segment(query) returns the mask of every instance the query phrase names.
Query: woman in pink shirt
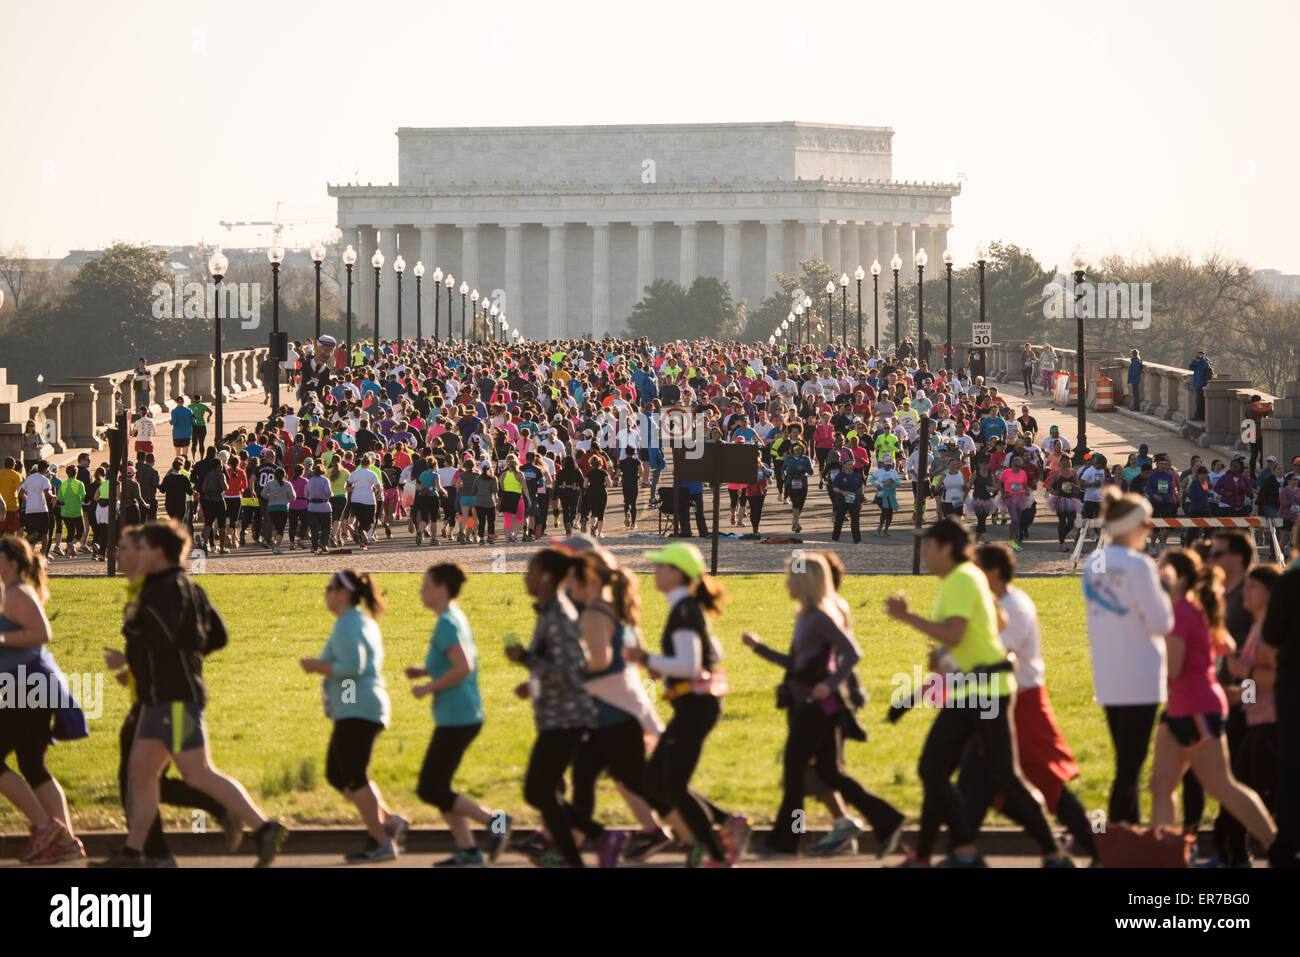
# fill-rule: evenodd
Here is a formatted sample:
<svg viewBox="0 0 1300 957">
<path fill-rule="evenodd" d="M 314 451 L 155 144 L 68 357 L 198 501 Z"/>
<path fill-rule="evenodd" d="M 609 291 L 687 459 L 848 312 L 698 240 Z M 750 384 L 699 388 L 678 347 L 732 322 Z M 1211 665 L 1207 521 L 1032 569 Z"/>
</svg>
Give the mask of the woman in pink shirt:
<svg viewBox="0 0 1300 957">
<path fill-rule="evenodd" d="M 1221 585 L 1222 571 L 1206 567 L 1195 552 L 1178 548 L 1164 553 L 1158 566 L 1173 605 L 1174 628 L 1166 637 L 1168 698 L 1158 726 L 1151 780 L 1153 826 L 1175 827 L 1175 790 L 1190 766 L 1206 793 L 1213 797 L 1267 849 L 1276 837 L 1276 825 L 1257 793 L 1237 780 L 1231 771 L 1225 729 L 1228 710 L 1227 697 L 1215 674 L 1215 656 L 1236 650 L 1224 624 L 1224 606 Z"/>
<path fill-rule="evenodd" d="M 1012 457 L 1009 466 L 1002 471 L 999 477 L 1001 504 L 1007 510 L 1009 517 L 1009 544 L 1012 549 L 1019 550 L 1021 546 L 1020 540 L 1021 530 L 1021 515 L 1033 500 L 1033 496 L 1030 490 L 1028 473 L 1023 467 L 1022 459 L 1018 455 Z"/>
<path fill-rule="evenodd" d="M 813 445 L 818 464 L 820 477 L 819 488 L 824 487 L 827 458 L 830 450 L 834 447 L 835 431 L 831 423 L 831 416 L 829 412 L 820 412 L 819 420 L 813 431 Z"/>
</svg>

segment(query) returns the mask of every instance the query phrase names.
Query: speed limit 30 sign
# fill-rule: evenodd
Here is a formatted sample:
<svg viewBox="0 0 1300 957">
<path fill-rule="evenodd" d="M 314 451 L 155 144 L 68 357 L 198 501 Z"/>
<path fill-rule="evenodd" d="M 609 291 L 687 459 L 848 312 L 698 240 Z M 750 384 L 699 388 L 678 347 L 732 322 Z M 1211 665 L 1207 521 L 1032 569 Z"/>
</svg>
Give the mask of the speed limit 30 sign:
<svg viewBox="0 0 1300 957">
<path fill-rule="evenodd" d="M 986 347 L 991 345 L 992 335 L 992 323 L 972 323 L 972 329 L 971 344 L 975 347 Z"/>
</svg>

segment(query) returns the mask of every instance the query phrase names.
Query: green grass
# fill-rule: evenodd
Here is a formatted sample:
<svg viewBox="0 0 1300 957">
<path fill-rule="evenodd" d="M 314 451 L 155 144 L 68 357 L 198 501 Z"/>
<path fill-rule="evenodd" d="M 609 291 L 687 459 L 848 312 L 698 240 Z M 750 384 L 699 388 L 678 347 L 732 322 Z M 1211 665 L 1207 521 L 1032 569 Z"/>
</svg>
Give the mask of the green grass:
<svg viewBox="0 0 1300 957">
<path fill-rule="evenodd" d="M 297 660 L 319 653 L 333 622 L 322 601 L 325 576 L 281 575 L 199 576 L 230 630 L 230 646 L 208 660 L 205 670 L 211 701 L 206 715 L 215 764 L 242 781 L 267 812 L 301 824 L 356 823 L 354 809 L 325 783 L 324 756 L 330 727 L 321 710 L 319 679 L 301 673 Z M 745 650 L 738 637 L 745 628 L 758 631 L 770 645 L 788 648 L 793 608 L 778 575 L 725 576 L 733 601 L 716 627 L 725 650 L 731 689 L 722 720 L 707 742 L 694 784 L 723 806 L 769 822 L 778 805 L 784 714 L 772 706 L 779 670 Z M 935 594 L 935 579 L 898 576 L 855 576 L 848 580 L 844 595 L 852 605 L 865 658 L 857 670 L 871 698 L 860 717 L 872 740 L 847 745 L 848 770 L 871 789 L 917 816 L 921 796 L 914 766 L 933 713 L 915 711 L 893 726 L 884 721 L 893 675 L 924 663 L 927 642 L 882 614 L 884 596 L 903 588 L 918 609 L 928 610 Z M 527 821 L 535 816 L 522 802 L 522 779 L 534 734 L 531 707 L 510 693 L 525 673 L 501 654 L 501 636 L 512 630 L 526 640 L 534 616 L 519 574 L 478 574 L 460 597 L 474 629 L 482 660 L 479 677 L 488 720 L 456 777 L 456 787 L 487 805 L 512 809 Z M 1103 807 L 1113 760 L 1101 710 L 1093 700 L 1082 600 L 1074 578 L 1022 580 L 1022 585 L 1039 607 L 1049 687 L 1057 716 L 1083 770 L 1073 787 L 1088 809 Z M 418 602 L 418 574 L 379 575 L 390 609 L 381 621 L 385 642 L 385 672 L 393 702 L 393 725 L 377 742 L 371 770 L 390 804 L 419 823 L 438 821 L 438 813 L 414 796 L 417 774 L 433 724 L 427 702 L 412 699 L 402 669 L 422 663 L 433 618 Z M 92 721 L 90 738 L 50 749 L 49 765 L 66 789 L 78 828 L 122 826 L 117 786 L 118 730 L 128 702 L 125 690 L 105 675 L 102 716 Z M 121 585 L 93 579 L 54 579 L 50 609 L 57 614 L 53 650 L 65 672 L 102 673 L 102 647 L 120 645 Z M 647 635 L 656 647 L 666 609 L 648 576 L 641 577 Z M 610 822 L 631 823 L 631 816 L 608 780 L 602 779 L 597 813 Z M 0 827 L 11 831 L 22 823 L 14 808 L 0 801 Z M 169 809 L 169 822 L 189 821 L 189 813 Z M 819 808 L 810 812 L 813 822 L 826 818 Z"/>
</svg>

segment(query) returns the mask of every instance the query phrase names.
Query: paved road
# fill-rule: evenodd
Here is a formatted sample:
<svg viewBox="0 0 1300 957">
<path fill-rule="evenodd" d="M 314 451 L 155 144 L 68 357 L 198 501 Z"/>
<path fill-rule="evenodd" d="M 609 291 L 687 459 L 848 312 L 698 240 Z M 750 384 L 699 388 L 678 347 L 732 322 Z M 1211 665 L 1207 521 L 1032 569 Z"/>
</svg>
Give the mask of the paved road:
<svg viewBox="0 0 1300 957">
<path fill-rule="evenodd" d="M 495 546 L 426 545 L 417 549 L 405 524 L 393 527 L 391 541 L 381 530 L 379 543 L 363 553 L 359 550 L 315 557 L 300 551 L 287 551 L 280 557 L 252 544 L 227 556 L 206 556 L 199 570 L 208 574 L 274 572 L 327 573 L 346 563 L 368 572 L 423 571 L 433 560 L 460 560 L 470 571 L 521 573 L 533 546 L 510 544 L 500 535 Z M 846 527 L 839 544 L 831 543 L 831 511 L 828 495 L 812 488 L 802 520 L 801 544 L 763 544 L 753 539 L 723 538 L 718 545 L 720 572 L 779 573 L 793 549 L 833 547 L 851 573 L 909 573 L 913 567 L 912 493 L 903 491 L 891 536 L 876 537 L 877 512 L 871 505 L 863 510 L 863 541 L 855 546 Z M 1192 454 L 1210 454 L 1150 419 L 1121 412 L 1087 414 L 1089 446 L 1106 454 L 1113 463 L 1144 442 L 1154 451 L 1170 452 L 1177 467 L 1185 467 Z M 620 492 L 610 493 L 605 544 L 624 562 L 640 572 L 650 570 L 640 553 L 659 544 L 657 512 L 646 509 L 644 489 L 641 494 L 640 532 L 624 529 Z M 1040 492 L 1038 518 L 1018 559 L 1022 575 L 1058 575 L 1072 573 L 1068 553 L 1059 552 L 1055 531 L 1055 516 L 1048 512 Z M 1056 409 L 1042 393 L 1022 399 L 1020 385 L 1010 384 L 1000 387 L 1019 413 L 1020 403 L 1028 404 L 1044 436 L 1052 424 L 1072 443 L 1076 434 L 1076 409 Z M 226 403 L 227 426 L 254 425 L 267 410 L 257 394 Z M 760 531 L 763 537 L 791 537 L 790 511 L 772 495 Z M 52 560 L 51 575 L 103 575 L 105 566 L 86 557 Z M 726 493 L 722 494 L 721 520 L 723 534 L 748 532 L 750 528 L 732 529 Z M 171 451 L 169 425 L 161 418 L 154 447 Z M 992 526 L 991 541 L 1005 540 L 1007 526 Z M 694 539 L 708 555 L 708 540 Z M 706 511 L 711 517 L 711 497 L 706 494 Z"/>
</svg>

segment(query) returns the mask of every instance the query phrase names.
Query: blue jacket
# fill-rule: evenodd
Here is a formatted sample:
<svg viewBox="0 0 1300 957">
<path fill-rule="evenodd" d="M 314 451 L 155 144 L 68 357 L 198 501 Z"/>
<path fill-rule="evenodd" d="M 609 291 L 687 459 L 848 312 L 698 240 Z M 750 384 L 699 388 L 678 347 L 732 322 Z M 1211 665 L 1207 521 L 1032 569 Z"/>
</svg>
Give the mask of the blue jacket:
<svg viewBox="0 0 1300 957">
<path fill-rule="evenodd" d="M 1204 388 L 1206 384 L 1206 374 L 1211 367 L 1207 357 L 1198 357 L 1191 362 L 1188 367 L 1194 373 L 1193 384 L 1193 388 Z"/>
<path fill-rule="evenodd" d="M 1143 364 L 1140 359 L 1132 359 L 1130 362 L 1127 375 L 1127 382 L 1130 384 L 1140 384 L 1142 375 Z"/>
</svg>

